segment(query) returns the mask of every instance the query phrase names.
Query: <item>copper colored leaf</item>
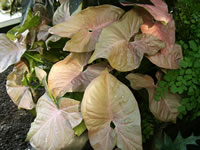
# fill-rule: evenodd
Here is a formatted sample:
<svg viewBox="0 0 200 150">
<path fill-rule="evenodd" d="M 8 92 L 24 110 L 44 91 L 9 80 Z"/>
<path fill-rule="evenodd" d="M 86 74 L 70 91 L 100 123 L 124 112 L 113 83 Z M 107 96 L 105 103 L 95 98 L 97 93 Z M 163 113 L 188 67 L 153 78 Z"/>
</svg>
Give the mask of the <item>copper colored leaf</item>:
<svg viewBox="0 0 200 150">
<path fill-rule="evenodd" d="M 89 62 L 91 62 L 99 58 L 106 58 L 109 62 L 111 66 L 119 71 L 125 72 L 126 71 L 130 71 L 134 69 L 138 68 L 144 55 L 145 54 L 149 55 L 153 55 L 157 53 L 160 49 L 165 47 L 165 44 L 159 39 L 150 35 L 144 34 L 137 35 L 135 34 L 139 32 L 139 29 L 143 22 L 141 17 L 136 11 L 132 10 L 131 10 L 125 14 L 120 20 L 105 28 L 103 30 L 100 36 L 99 41 L 96 45 L 96 48 Z M 133 40 L 134 35 L 135 36 L 135 40 L 133 42 Z"/>
<path fill-rule="evenodd" d="M 168 13 L 168 7 L 166 3 L 162 0 L 151 0 L 151 1 L 154 5 L 154 6 L 146 4 L 137 4 L 137 5 L 142 7 L 146 9 L 155 19 L 155 20 L 160 21 L 162 21 L 166 23 L 166 24 L 172 20 L 172 15 Z"/>
<path fill-rule="evenodd" d="M 109 62 L 112 67 L 120 71 L 129 71 L 134 69 L 138 67 L 141 61 L 143 54 L 143 52 L 138 51 L 134 49 L 133 48 L 129 41 L 133 35 L 137 33 L 139 29 L 142 24 L 142 18 L 133 10 L 131 10 L 125 14 L 120 20 L 105 28 L 103 30 L 100 36 L 99 41 L 96 45 L 95 51 L 92 56 L 90 60 L 90 62 L 91 62 L 98 58 L 106 58 Z"/>
<path fill-rule="evenodd" d="M 164 42 L 165 42 L 166 47 L 161 50 L 160 52 L 155 55 L 146 57 L 153 63 L 160 67 L 168 69 L 176 69 L 179 67 L 179 63 L 182 58 L 183 58 L 181 46 L 177 44 L 175 44 L 175 23 L 172 19 L 167 25 L 163 25 L 163 24 L 159 22 L 154 23 L 153 24 L 151 20 L 147 20 L 148 15 L 145 17 L 144 15 L 144 23 L 141 27 L 142 32 L 148 34 L 150 34 L 158 38 Z"/>
<path fill-rule="evenodd" d="M 83 92 L 91 81 L 99 75 L 108 65 L 104 63 L 95 64 L 87 67 L 88 68 L 84 71 L 83 72 L 83 68 L 86 64 L 88 59 L 86 59 L 85 63 L 80 64 L 80 59 L 79 61 L 78 57 L 74 57 L 74 56 L 83 55 L 84 54 L 73 54 L 71 55 L 75 55 L 71 57 L 72 56 L 68 56 L 65 60 L 59 62 L 53 66 L 50 72 L 49 77 L 49 87 L 54 97 L 61 96 L 62 96 L 67 92 Z M 69 61 L 68 62 L 69 58 L 70 57 L 71 60 Z M 58 71 L 58 69 L 59 70 L 59 74 Z M 63 69 L 59 69 L 60 68 L 61 68 Z"/>
<path fill-rule="evenodd" d="M 74 137 L 74 133 L 73 128 L 78 125 L 82 121 L 81 114 L 79 111 L 79 103 L 81 102 L 72 99 L 66 98 L 61 98 L 59 101 L 59 110 L 57 107 L 52 101 L 46 93 L 39 99 L 39 100 L 36 107 L 37 116 L 32 124 L 27 136 L 27 140 L 29 140 L 33 148 L 39 150 L 55 150 L 62 149 L 68 146 L 68 145 Z"/>
<path fill-rule="evenodd" d="M 11 41 L 6 35 L 7 34 L 0 34 L 0 73 L 4 71 L 11 65 L 16 63 L 20 61 L 21 57 L 24 53 L 26 49 L 26 45 L 22 42 L 23 43 L 15 42 Z"/>
<path fill-rule="evenodd" d="M 164 95 L 164 98 L 159 101 L 154 100 L 156 85 L 154 85 L 154 80 L 149 76 L 148 75 L 136 74 L 130 73 L 126 78 L 130 81 L 131 85 L 132 88 L 137 90 L 141 88 L 146 88 L 148 92 L 149 96 L 149 106 L 150 110 L 156 118 L 164 122 L 168 122 L 173 121 L 171 122 L 176 122 L 176 119 L 179 113 L 178 110 L 179 105 L 180 107 L 180 103 L 181 97 L 176 94 L 168 93 Z"/>
<path fill-rule="evenodd" d="M 87 62 L 89 58 L 90 54 L 86 53 L 71 53 L 71 54 L 67 56 L 64 60 L 60 61 L 53 65 L 53 66 L 50 71 L 48 78 L 48 87 L 51 93 L 55 98 L 59 96 L 60 97 L 64 95 L 67 91 L 68 90 L 72 88 L 71 82 L 78 76 L 79 76 Z"/>
<path fill-rule="evenodd" d="M 123 10 L 115 6 L 109 5 L 100 5 L 102 6 L 91 7 L 87 7 L 89 8 L 83 10 L 78 13 L 71 16 L 68 20 L 53 27 L 49 30 L 50 33 L 58 35 L 58 36 L 71 38 L 71 40 L 67 42 L 64 48 L 64 50 L 70 51 L 73 52 L 86 52 L 94 50 L 96 42 L 98 41 L 98 38 L 103 28 L 114 22 L 119 19 L 124 12 Z"/>
<path fill-rule="evenodd" d="M 21 83 L 24 79 L 24 73 L 27 72 L 28 72 L 28 68 L 25 63 L 21 61 L 17 64 L 15 66 L 12 72 L 8 75 L 6 85 L 7 92 L 11 99 L 18 107 L 19 108 L 29 109 L 29 110 L 34 108 L 35 106 L 34 102 L 33 101 L 32 93 L 31 88 L 27 87 L 29 86 L 22 85 L 22 83 Z"/>
<path fill-rule="evenodd" d="M 92 146 L 95 150 L 111 150 L 117 145 L 120 149 L 127 150 L 133 149 L 134 150 L 142 150 L 141 130 L 140 119 L 140 114 L 136 100 L 131 91 L 122 83 L 113 76 L 106 70 L 103 73 L 92 81 L 87 88 L 86 88 L 81 107 L 81 111 L 87 128 L 89 133 L 88 132 L 90 142 Z M 114 122 L 115 128 L 110 127 L 111 122 Z"/>
</svg>

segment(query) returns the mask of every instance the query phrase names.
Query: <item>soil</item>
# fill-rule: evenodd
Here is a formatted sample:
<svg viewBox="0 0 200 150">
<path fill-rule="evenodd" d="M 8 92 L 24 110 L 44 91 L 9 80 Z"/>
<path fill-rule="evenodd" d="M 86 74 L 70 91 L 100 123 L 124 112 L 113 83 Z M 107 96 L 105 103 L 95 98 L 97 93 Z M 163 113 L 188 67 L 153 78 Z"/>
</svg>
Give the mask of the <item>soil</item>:
<svg viewBox="0 0 200 150">
<path fill-rule="evenodd" d="M 12 67 L 8 68 L 5 72 L 0 74 L 0 150 L 29 150 L 31 149 L 29 143 L 25 141 L 26 135 L 34 118 L 33 117 L 30 113 L 24 110 L 18 110 L 17 106 L 12 102 L 7 94 L 6 89 L 6 80 L 7 76 L 12 69 Z"/>
</svg>

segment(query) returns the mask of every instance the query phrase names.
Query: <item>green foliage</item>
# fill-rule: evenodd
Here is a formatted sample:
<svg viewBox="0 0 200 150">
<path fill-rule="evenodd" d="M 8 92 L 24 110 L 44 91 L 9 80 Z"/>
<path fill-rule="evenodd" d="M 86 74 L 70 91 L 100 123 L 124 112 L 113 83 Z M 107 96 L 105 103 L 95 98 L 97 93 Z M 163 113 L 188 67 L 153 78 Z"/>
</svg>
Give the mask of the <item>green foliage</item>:
<svg viewBox="0 0 200 150">
<path fill-rule="evenodd" d="M 198 140 L 200 140 L 200 136 L 194 136 L 192 135 L 186 138 L 184 138 L 182 137 L 180 132 L 179 132 L 175 140 L 173 142 L 172 139 L 166 134 L 165 133 L 163 138 L 159 140 L 157 138 L 156 143 L 156 148 L 159 150 L 187 150 L 187 147 L 186 146 L 190 144 L 193 145 L 197 145 L 196 142 Z"/>
<path fill-rule="evenodd" d="M 29 11 L 26 18 L 24 23 L 21 25 L 16 26 L 7 32 L 7 35 L 10 40 L 15 40 L 18 36 L 19 38 L 20 34 L 24 32 L 25 30 L 30 29 L 34 27 L 37 27 L 40 23 L 40 16 L 41 15 L 37 14 L 34 15 L 30 9 Z"/>
<path fill-rule="evenodd" d="M 155 99 L 159 101 L 160 99 L 164 97 L 165 93 L 169 90 L 173 93 L 181 94 L 182 100 L 181 105 L 178 109 L 180 113 L 179 118 L 183 118 L 184 115 L 187 115 L 186 119 L 190 120 L 200 116 L 199 109 L 200 111 L 200 96 L 199 98 L 200 90 L 200 43 L 199 39 L 200 35 L 200 3 L 195 0 L 188 0 L 191 2 L 185 1 L 181 1 L 177 3 L 175 14 L 175 21 L 180 22 L 176 24 L 177 32 L 177 37 L 180 41 L 178 43 L 182 46 L 183 50 L 184 59 L 180 63 L 180 69 L 174 70 L 169 70 L 162 80 L 158 85 L 158 87 L 156 90 L 156 94 Z M 195 6 L 191 5 L 195 3 Z"/>
<path fill-rule="evenodd" d="M 83 132 L 87 130 L 85 129 L 87 129 L 85 124 L 83 120 L 79 125 L 74 128 L 73 128 L 75 135 L 79 136 L 83 134 L 81 133 L 85 133 Z"/>
</svg>

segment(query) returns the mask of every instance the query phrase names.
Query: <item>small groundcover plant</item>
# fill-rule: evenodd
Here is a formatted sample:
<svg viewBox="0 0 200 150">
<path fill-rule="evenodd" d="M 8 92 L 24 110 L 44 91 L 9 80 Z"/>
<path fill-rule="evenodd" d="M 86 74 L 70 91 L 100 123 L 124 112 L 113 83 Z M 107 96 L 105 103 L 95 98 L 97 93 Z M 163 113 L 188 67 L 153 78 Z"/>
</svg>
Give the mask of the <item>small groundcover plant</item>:
<svg viewBox="0 0 200 150">
<path fill-rule="evenodd" d="M 168 6 L 163 0 L 150 0 L 148 4 L 140 3 L 133 3 L 121 0 L 118 2 L 108 3 L 99 2 L 93 6 L 85 6 L 84 1 L 59 0 L 59 2 L 47 1 L 48 2 L 34 1 L 27 2 L 22 1 L 26 6 L 23 12 L 24 18 L 21 24 L 13 28 L 6 34 L 0 34 L 0 72 L 4 71 L 11 65 L 15 64 L 13 70 L 8 76 L 6 86 L 8 94 L 14 103 L 20 108 L 35 112 L 36 116 L 27 135 L 26 140 L 29 141 L 33 148 L 39 150 L 49 150 L 72 149 L 71 146 L 77 146 L 75 140 L 89 140 L 89 141 L 94 150 L 111 150 L 115 148 L 123 150 L 142 150 L 142 136 L 141 115 L 144 109 L 141 104 L 143 100 L 138 94 L 137 90 L 144 88 L 149 92 L 147 96 L 148 102 L 144 104 L 148 106 L 150 111 L 156 119 L 162 122 L 175 122 L 179 113 L 178 109 L 181 105 L 181 96 L 176 93 L 171 93 L 167 85 L 164 93 L 159 101 L 155 100 L 156 96 L 157 87 L 164 76 L 170 69 L 179 69 L 179 62 L 183 59 L 181 46 L 175 43 L 175 22 L 171 14 L 168 13 Z M 149 66 L 144 68 L 145 64 L 152 64 Z"/>
</svg>

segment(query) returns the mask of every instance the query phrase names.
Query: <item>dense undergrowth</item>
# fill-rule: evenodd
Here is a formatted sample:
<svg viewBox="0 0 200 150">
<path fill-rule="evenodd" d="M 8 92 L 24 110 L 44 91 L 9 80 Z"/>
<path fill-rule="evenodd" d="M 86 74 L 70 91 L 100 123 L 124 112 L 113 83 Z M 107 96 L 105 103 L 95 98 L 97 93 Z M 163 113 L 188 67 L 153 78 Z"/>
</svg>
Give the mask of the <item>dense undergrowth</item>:
<svg viewBox="0 0 200 150">
<path fill-rule="evenodd" d="M 1 34 L 1 48 L 3 48 L 0 64 L 0 72 L 4 71 L 8 66 L 17 63 L 8 77 L 7 85 L 7 91 L 12 100 L 18 107 L 31 111 L 36 117 L 27 136 L 28 140 L 35 149 L 60 149 L 64 147 L 80 149 L 87 141 L 89 136 L 90 144 L 94 149 L 105 150 L 117 147 L 125 150 L 134 149 L 142 149 L 142 143 L 147 146 L 161 132 L 160 142 L 157 143 L 157 149 L 166 150 L 174 144 L 177 150 L 181 147 L 186 148 L 186 144 L 194 144 L 199 137 L 192 136 L 185 139 L 179 135 L 173 142 L 169 137 L 163 134 L 163 129 L 171 122 L 176 123 L 177 118 L 190 121 L 200 116 L 200 70 L 200 39 L 200 3 L 196 0 L 182 0 L 170 2 L 169 11 L 167 5 L 161 0 L 142 1 L 121 0 L 114 2 L 107 0 L 97 1 L 78 0 L 74 1 L 68 0 L 53 1 L 49 0 L 43 1 L 22 1 L 24 17 L 22 23 L 12 29 L 6 34 Z M 12 52 L 8 54 L 5 48 Z M 9 61 L 5 60 L 9 56 Z M 183 144 L 178 143 L 183 140 Z"/>
</svg>

